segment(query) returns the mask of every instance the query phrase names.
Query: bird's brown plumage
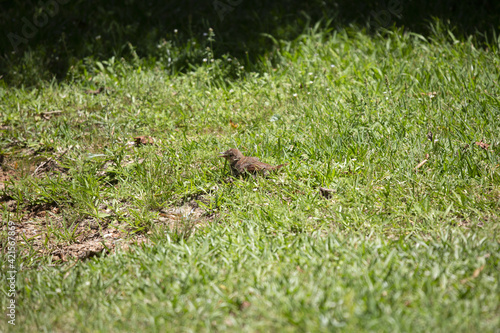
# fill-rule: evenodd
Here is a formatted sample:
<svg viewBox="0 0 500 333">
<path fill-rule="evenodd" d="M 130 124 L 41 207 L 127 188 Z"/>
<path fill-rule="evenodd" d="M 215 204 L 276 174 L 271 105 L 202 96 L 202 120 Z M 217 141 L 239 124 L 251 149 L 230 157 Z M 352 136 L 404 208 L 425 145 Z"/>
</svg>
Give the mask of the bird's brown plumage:
<svg viewBox="0 0 500 333">
<path fill-rule="evenodd" d="M 287 164 L 282 164 L 275 166 L 262 162 L 256 157 L 246 157 L 237 149 L 233 148 L 221 153 L 220 157 L 223 157 L 228 160 L 231 166 L 231 169 L 234 175 L 238 176 L 238 175 L 247 173 L 254 174 L 260 173 L 266 175 L 271 171 L 277 170 L 286 165 Z"/>
</svg>

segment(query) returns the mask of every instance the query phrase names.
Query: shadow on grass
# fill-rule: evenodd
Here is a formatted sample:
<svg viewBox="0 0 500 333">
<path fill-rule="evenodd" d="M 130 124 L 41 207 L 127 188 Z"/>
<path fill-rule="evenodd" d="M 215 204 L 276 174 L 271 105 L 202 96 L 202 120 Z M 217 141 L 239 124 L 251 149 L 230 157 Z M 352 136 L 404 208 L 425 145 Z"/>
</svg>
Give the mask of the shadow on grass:
<svg viewBox="0 0 500 333">
<path fill-rule="evenodd" d="M 435 17 L 455 28 L 455 36 L 462 37 L 480 32 L 478 37 L 481 42 L 489 42 L 484 33 L 491 35 L 500 28 L 500 2 L 494 0 L 472 1 L 434 1 L 412 0 L 364 1 L 352 0 L 274 1 L 252 0 L 165 1 L 113 0 L 105 2 L 93 0 L 44 0 L 40 1 L 0 1 L 0 26 L 3 33 L 0 39 L 0 74 L 8 85 L 32 85 L 44 79 L 55 77 L 59 80 L 66 78 L 69 68 L 88 57 L 98 60 L 107 59 L 113 56 L 129 58 L 135 53 L 156 63 L 166 63 L 172 72 L 179 72 L 202 60 L 207 45 L 212 45 L 216 58 L 226 53 L 245 61 L 248 69 L 257 60 L 271 50 L 272 42 L 264 33 L 279 39 L 291 40 L 303 32 L 304 28 L 321 20 L 329 28 L 338 29 L 353 24 L 366 28 L 371 31 L 395 25 L 424 35 L 429 34 L 429 21 Z M 207 32 L 211 26 L 216 34 L 212 43 L 207 42 Z"/>
</svg>

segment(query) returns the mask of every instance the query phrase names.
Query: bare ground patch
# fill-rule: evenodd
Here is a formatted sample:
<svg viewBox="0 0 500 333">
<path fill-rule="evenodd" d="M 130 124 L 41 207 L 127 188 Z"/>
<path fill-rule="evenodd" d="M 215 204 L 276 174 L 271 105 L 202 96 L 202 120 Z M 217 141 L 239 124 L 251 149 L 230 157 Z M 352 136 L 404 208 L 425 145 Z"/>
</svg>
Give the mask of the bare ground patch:
<svg viewBox="0 0 500 333">
<path fill-rule="evenodd" d="M 17 237 L 22 256 L 51 257 L 54 262 L 64 262 L 74 259 L 85 259 L 100 255 L 106 252 L 111 253 L 122 250 L 128 250 L 135 245 L 151 243 L 150 237 L 153 232 L 169 233 L 178 239 L 186 239 L 193 235 L 198 229 L 207 225 L 210 219 L 194 200 L 177 207 L 165 208 L 159 211 L 157 219 L 153 219 L 148 232 L 134 233 L 132 227 L 125 222 L 120 223 L 112 222 L 108 219 L 87 218 L 70 223 L 61 210 L 61 208 L 49 203 L 26 206 L 18 213 L 17 201 L 11 200 L 3 202 L 4 207 L 11 215 L 11 220 L 16 221 Z"/>
<path fill-rule="evenodd" d="M 201 195 L 176 207 L 167 207 L 153 213 L 151 223 L 144 231 L 138 232 L 129 224 L 132 208 L 125 203 L 119 208 L 119 212 L 112 212 L 105 203 L 98 208 L 105 218 L 82 217 L 69 206 L 60 207 L 54 202 L 30 204 L 20 204 L 9 195 L 5 195 L 9 182 L 15 182 L 25 177 L 50 177 L 55 174 L 65 174 L 67 169 L 61 166 L 59 162 L 68 150 L 57 150 L 54 157 L 46 157 L 38 156 L 30 151 L 25 153 L 22 158 L 4 158 L 1 163 L 0 174 L 0 207 L 9 221 L 14 221 L 16 226 L 18 245 L 22 256 L 36 258 L 51 257 L 54 262 L 63 262 L 73 259 L 82 260 L 105 253 L 127 250 L 132 246 L 143 243 L 150 243 L 152 233 L 163 235 L 169 233 L 175 240 L 188 239 L 200 228 L 206 226 L 211 218 L 198 204 L 196 200 L 205 202 Z M 1 232 L 5 232 L 8 223 L 2 223 Z M 103 177 L 111 162 L 107 162 L 104 167 Z M 127 159 L 123 162 L 125 166 L 133 162 Z"/>
</svg>

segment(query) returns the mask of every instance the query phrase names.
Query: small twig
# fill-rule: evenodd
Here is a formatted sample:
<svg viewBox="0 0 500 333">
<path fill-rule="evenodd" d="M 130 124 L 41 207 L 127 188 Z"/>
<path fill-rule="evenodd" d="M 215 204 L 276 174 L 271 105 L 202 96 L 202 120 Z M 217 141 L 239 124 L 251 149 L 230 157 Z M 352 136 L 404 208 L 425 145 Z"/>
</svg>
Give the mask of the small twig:
<svg viewBox="0 0 500 333">
<path fill-rule="evenodd" d="M 51 161 L 54 159 L 50 158 L 48 160 L 40 164 L 35 170 L 32 174 L 32 178 L 33 177 L 37 174 L 38 170 L 45 166 L 46 165 Z"/>
<path fill-rule="evenodd" d="M 51 157 L 48 160 L 40 164 L 35 170 L 32 174 L 32 177 L 36 176 L 37 172 L 43 167 L 47 165 L 50 162 L 55 160 Z M 72 146 L 71 146 L 61 153 L 57 158 L 59 159 L 65 155 Z"/>
<path fill-rule="evenodd" d="M 417 170 L 425 164 L 425 163 L 429 160 L 425 159 L 417 165 L 415 169 Z"/>
<path fill-rule="evenodd" d="M 54 114 L 62 113 L 64 111 L 60 110 L 56 110 L 54 111 L 42 112 L 43 115 L 47 115 Z"/>
<path fill-rule="evenodd" d="M 69 147 L 62 152 L 58 157 L 58 159 L 62 158 L 69 150 L 70 149 L 74 147 L 72 146 Z"/>
</svg>

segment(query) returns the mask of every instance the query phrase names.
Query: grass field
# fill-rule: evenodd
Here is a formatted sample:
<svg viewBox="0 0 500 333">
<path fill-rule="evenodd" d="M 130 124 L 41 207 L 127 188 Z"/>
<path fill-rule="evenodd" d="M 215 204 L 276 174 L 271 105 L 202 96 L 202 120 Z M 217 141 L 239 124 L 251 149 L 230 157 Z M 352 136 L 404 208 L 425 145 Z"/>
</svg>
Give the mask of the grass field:
<svg viewBox="0 0 500 333">
<path fill-rule="evenodd" d="M 7 248 L 8 222 L 17 226 L 16 327 L 11 327 L 3 316 L 0 330 L 69 332 L 120 331 L 229 331 L 270 332 L 274 331 L 495 332 L 500 328 L 500 245 L 499 241 L 500 163 L 500 62 L 498 42 L 478 47 L 473 39 L 456 39 L 450 31 L 436 23 L 431 37 L 394 29 L 374 35 L 353 27 L 329 32 L 315 26 L 292 41 L 275 41 L 272 51 L 262 56 L 255 71 L 245 71 L 245 61 L 228 56 L 215 58 L 210 48 L 199 63 L 186 73 L 171 75 L 137 57 L 133 62 L 114 58 L 73 69 L 65 82 L 47 82 L 33 89 L 0 87 L 3 224 L 2 248 Z M 272 164 L 289 163 L 270 177 L 232 179 L 218 153 L 232 147 Z M 0 304 L 6 309 L 8 285 L 2 278 Z M 320 186 L 333 189 L 330 199 L 319 194 Z M 6 251 L 2 251 L 2 272 L 8 270 Z M 207 45 L 211 45 L 213 32 L 207 32 Z M 133 139 L 145 135 L 143 145 Z M 71 259 L 76 252 L 82 260 Z"/>
</svg>

